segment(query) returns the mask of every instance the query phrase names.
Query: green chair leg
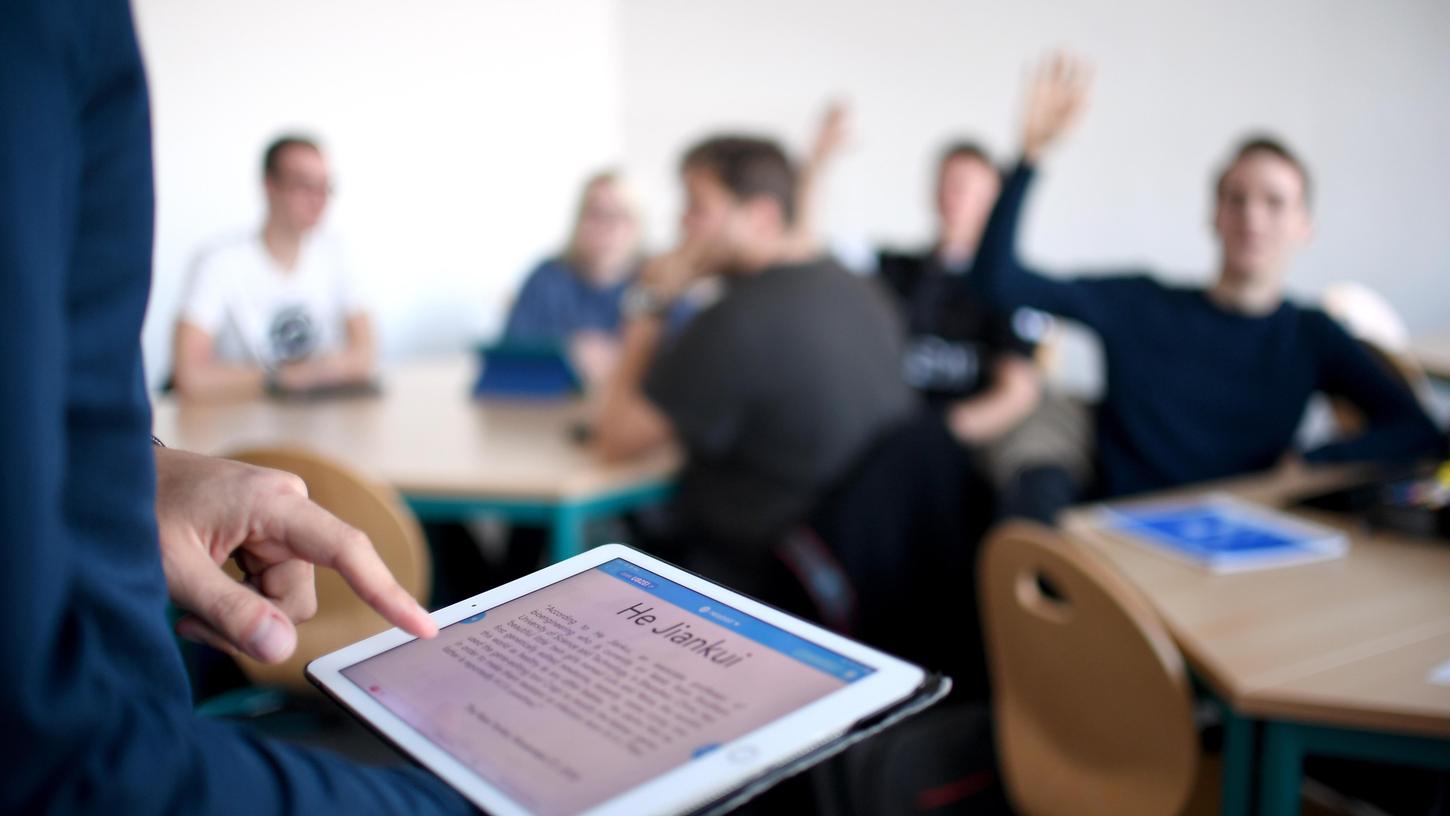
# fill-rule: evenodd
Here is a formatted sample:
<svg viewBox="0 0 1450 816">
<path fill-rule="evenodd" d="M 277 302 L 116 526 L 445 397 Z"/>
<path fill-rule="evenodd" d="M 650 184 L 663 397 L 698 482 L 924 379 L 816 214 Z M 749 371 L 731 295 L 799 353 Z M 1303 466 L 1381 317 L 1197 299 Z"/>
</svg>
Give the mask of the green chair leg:
<svg viewBox="0 0 1450 816">
<path fill-rule="evenodd" d="M 1265 736 L 1263 749 L 1260 806 L 1260 816 L 1298 816 L 1300 808 L 1300 792 L 1302 783 L 1304 744 L 1296 725 L 1287 723 L 1267 722 L 1264 727 Z"/>
<path fill-rule="evenodd" d="M 586 514 L 576 507 L 565 504 L 561 504 L 555 508 L 551 518 L 550 563 L 556 563 L 585 551 L 585 532 Z"/>
<path fill-rule="evenodd" d="M 1254 721 L 1238 714 L 1226 704 L 1222 704 L 1224 736 L 1220 810 L 1221 816 L 1248 816 L 1252 799 L 1252 787 L 1254 763 Z"/>
</svg>

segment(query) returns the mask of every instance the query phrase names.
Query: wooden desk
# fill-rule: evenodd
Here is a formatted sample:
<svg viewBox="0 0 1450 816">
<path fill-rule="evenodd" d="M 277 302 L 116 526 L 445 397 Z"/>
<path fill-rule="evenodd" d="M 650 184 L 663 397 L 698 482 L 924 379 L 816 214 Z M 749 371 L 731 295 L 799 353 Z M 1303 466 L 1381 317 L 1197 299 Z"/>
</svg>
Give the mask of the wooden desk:
<svg viewBox="0 0 1450 816">
<path fill-rule="evenodd" d="M 1411 344 L 1411 352 L 1429 377 L 1450 383 L 1450 331 L 1416 338 Z"/>
<path fill-rule="evenodd" d="M 1130 580 L 1156 609 L 1192 667 L 1231 710 L 1226 725 L 1224 813 L 1247 811 L 1254 727 L 1263 721 L 1266 735 L 1261 809 L 1280 814 L 1297 811 L 1299 770 L 1304 754 L 1318 752 L 1450 764 L 1450 688 L 1428 683 L 1429 668 L 1450 659 L 1450 545 L 1361 529 L 1352 521 L 1332 514 L 1301 512 L 1297 515 L 1347 530 L 1353 543 L 1343 559 L 1278 569 L 1219 576 L 1177 561 L 1100 528 L 1090 508 L 1071 511 L 1063 521 L 1070 538 L 1088 547 Z M 1352 480 L 1358 471 L 1344 468 L 1285 475 L 1258 476 L 1175 493 L 1180 496 L 1218 490 L 1272 506 Z"/>
<path fill-rule="evenodd" d="M 383 395 L 309 402 L 265 400 L 204 402 L 162 397 L 154 403 L 154 434 L 169 446 L 215 455 L 258 445 L 300 445 L 334 457 L 397 488 L 421 518 L 439 520 L 496 514 L 513 521 L 545 524 L 552 529 L 551 557 L 558 560 L 583 550 L 583 526 L 589 518 L 617 513 L 664 498 L 680 459 L 672 451 L 615 466 L 600 463 L 572 438 L 571 429 L 585 418 L 583 402 L 473 402 L 468 395 L 476 371 L 472 356 L 406 363 L 383 372 Z"/>
</svg>

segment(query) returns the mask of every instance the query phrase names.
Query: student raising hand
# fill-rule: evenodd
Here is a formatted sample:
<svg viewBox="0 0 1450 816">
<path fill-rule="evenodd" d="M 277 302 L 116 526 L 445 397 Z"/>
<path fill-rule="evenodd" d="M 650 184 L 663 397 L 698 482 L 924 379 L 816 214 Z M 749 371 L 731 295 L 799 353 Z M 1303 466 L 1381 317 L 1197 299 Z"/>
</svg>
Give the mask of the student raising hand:
<svg viewBox="0 0 1450 816">
<path fill-rule="evenodd" d="M 823 115 L 808 157 L 808 165 L 812 167 L 822 166 L 841 151 L 849 135 L 850 106 L 845 100 L 837 99 L 829 102 Z"/>
<path fill-rule="evenodd" d="M 1023 159 L 1029 164 L 1037 162 L 1048 148 L 1073 127 L 1088 102 L 1093 78 L 1093 67 L 1082 58 L 1064 51 L 1059 51 L 1041 62 L 1033 72 L 1027 97 L 1023 139 Z"/>
</svg>

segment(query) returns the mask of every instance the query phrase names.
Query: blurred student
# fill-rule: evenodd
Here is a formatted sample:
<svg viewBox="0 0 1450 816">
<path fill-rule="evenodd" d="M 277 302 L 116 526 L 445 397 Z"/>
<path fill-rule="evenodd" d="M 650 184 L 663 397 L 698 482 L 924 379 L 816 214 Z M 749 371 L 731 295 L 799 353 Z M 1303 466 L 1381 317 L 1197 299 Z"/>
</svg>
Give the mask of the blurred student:
<svg viewBox="0 0 1450 816">
<path fill-rule="evenodd" d="M 622 178 L 613 172 L 603 172 L 587 180 L 565 251 L 561 256 L 544 261 L 529 274 L 510 311 L 502 337 L 511 343 L 559 345 L 567 349 L 586 381 L 599 382 L 613 366 L 618 355 L 621 320 L 620 300 L 640 269 L 641 219 L 637 202 Z"/>
<path fill-rule="evenodd" d="M 1107 392 L 1097 412 L 1098 492 L 1112 497 L 1271 468 L 1289 452 L 1309 399 L 1316 391 L 1345 397 L 1367 420 L 1360 434 L 1302 453 L 1308 461 L 1407 460 L 1437 455 L 1442 441 L 1412 394 L 1323 312 L 1286 301 L 1283 284 L 1293 256 L 1311 237 L 1310 178 L 1302 162 L 1282 143 L 1263 137 L 1243 143 L 1216 181 L 1214 227 L 1219 240 L 1220 264 L 1216 279 L 1208 286 L 1169 286 L 1143 274 L 1059 279 L 1025 268 L 1016 253 L 1018 222 L 1029 185 L 1046 150 L 1071 128 L 1086 103 L 1091 74 L 1082 62 L 1060 55 L 1040 66 L 1030 88 L 1021 161 L 1005 184 L 979 248 L 976 273 L 984 290 L 1004 307 L 1030 306 L 1084 323 L 1102 337 L 1107 370 Z"/>
<path fill-rule="evenodd" d="M 687 207 L 682 219 L 683 241 L 678 248 L 650 261 L 624 300 L 625 323 L 621 360 L 604 388 L 596 429 L 596 449 L 607 459 L 623 459 L 678 442 L 687 457 L 674 502 L 682 538 L 744 572 L 756 568 L 788 527 L 804 521 L 817 500 L 881 435 L 913 414 L 916 400 L 900 378 L 901 326 L 889 302 L 876 286 L 801 248 L 795 236 L 796 172 L 776 143 L 747 137 L 720 136 L 693 146 L 681 162 Z M 692 282 L 718 274 L 724 281 L 722 298 L 695 317 L 667 349 L 661 345 L 665 314 Z"/>
<path fill-rule="evenodd" d="M 301 390 L 367 381 L 375 365 L 373 329 L 336 243 L 317 233 L 332 191 L 327 159 L 316 142 L 302 136 L 283 136 L 266 148 L 263 161 L 263 182 L 268 212 L 262 230 L 216 247 L 201 257 L 189 281 L 174 339 L 173 379 L 176 390 L 187 397 L 250 397 L 270 389 Z"/>
<path fill-rule="evenodd" d="M 979 467 L 993 476 L 1000 512 L 1050 521 L 1050 510 L 1062 503 L 1049 497 L 1073 492 L 1073 477 L 1057 464 L 1058 459 L 1080 458 L 1078 451 L 1054 456 L 1050 441 L 1060 435 L 1047 428 L 1023 427 L 1044 398 L 1040 374 L 1032 355 L 1050 327 L 1050 318 L 1031 309 L 1001 310 L 977 289 L 972 270 L 981 236 L 1000 189 L 1002 177 L 982 147 L 968 140 L 947 144 L 937 163 L 935 192 L 936 236 L 931 246 L 918 251 L 879 250 L 876 271 L 898 300 L 909 333 L 901 369 L 905 381 L 939 411 L 956 441 L 972 451 Z M 816 196 L 820 176 L 845 140 L 846 108 L 836 103 L 827 110 L 805 173 L 812 183 L 801 195 Z M 1056 410 L 1044 412 L 1038 426 L 1069 410 L 1055 405 Z"/>
</svg>

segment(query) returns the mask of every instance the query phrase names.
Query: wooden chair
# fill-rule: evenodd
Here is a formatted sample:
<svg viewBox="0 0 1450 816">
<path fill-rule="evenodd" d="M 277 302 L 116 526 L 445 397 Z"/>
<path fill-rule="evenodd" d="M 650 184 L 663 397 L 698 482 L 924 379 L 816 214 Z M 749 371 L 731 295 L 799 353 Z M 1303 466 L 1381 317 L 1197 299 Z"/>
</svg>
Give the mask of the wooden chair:
<svg viewBox="0 0 1450 816">
<path fill-rule="evenodd" d="M 1033 816 L 1060 814 L 1176 814 L 1186 807 L 1198 778 L 1199 744 L 1193 714 L 1194 702 L 1184 661 L 1153 610 L 1121 577 L 1045 526 L 1015 521 L 996 528 L 984 543 L 980 564 L 980 593 L 992 685 L 998 761 L 1015 810 Z"/>
<path fill-rule="evenodd" d="M 364 477 L 340 463 L 308 451 L 292 448 L 257 448 L 234 452 L 229 458 L 256 465 L 294 473 L 306 482 L 311 500 L 367 535 L 399 583 L 415 598 L 425 603 L 431 583 L 431 560 L 420 525 L 394 490 Z M 342 578 L 330 569 L 316 570 L 317 615 L 298 626 L 298 645 L 292 657 L 279 664 L 266 664 L 241 656 L 237 661 L 250 682 L 305 694 L 315 693 L 303 672 L 310 660 L 389 628 L 390 624 L 358 598 Z M 234 575 L 240 576 L 234 565 L 228 564 Z"/>
</svg>

